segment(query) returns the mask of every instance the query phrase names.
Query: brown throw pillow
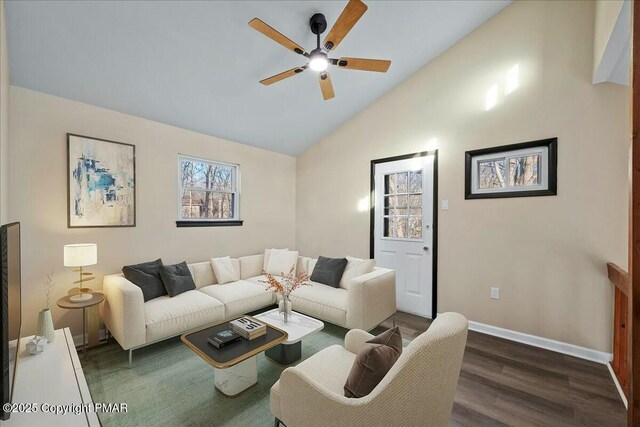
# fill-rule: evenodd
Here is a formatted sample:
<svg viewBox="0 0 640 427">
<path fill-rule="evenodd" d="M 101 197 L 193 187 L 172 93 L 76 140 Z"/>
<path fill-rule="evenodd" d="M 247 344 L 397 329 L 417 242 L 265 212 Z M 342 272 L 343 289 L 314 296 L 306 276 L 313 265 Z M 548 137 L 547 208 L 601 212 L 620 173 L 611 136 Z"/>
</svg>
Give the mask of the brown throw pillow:
<svg viewBox="0 0 640 427">
<path fill-rule="evenodd" d="M 357 355 L 347 380 L 344 387 L 345 396 L 349 398 L 358 398 L 366 396 L 375 388 L 388 372 L 400 356 L 402 352 L 402 339 L 398 326 L 386 331 L 366 342 L 364 346 Z"/>
</svg>

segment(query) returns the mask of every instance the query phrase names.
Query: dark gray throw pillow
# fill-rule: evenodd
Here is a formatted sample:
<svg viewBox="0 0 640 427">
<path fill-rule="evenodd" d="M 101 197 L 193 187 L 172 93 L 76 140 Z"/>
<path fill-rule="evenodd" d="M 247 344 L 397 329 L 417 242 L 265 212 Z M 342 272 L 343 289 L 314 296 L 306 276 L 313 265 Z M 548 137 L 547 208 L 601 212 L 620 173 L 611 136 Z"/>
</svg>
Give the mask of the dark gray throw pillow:
<svg viewBox="0 0 640 427">
<path fill-rule="evenodd" d="M 386 375 L 400 356 L 402 352 L 402 339 L 399 327 L 394 327 L 367 341 L 356 356 L 347 380 L 344 386 L 344 392 L 346 397 L 351 398 L 360 398 L 370 394 Z"/>
<path fill-rule="evenodd" d="M 319 256 L 313 271 L 310 277 L 310 280 L 337 288 L 338 288 L 343 274 L 348 262 L 346 258 L 330 258 Z"/>
<path fill-rule="evenodd" d="M 161 259 L 156 260 L 135 265 L 125 266 L 122 269 L 123 275 L 128 280 L 141 288 L 143 294 L 143 298 L 145 302 L 163 295 L 167 293 L 160 274 L 160 268 L 163 264 Z"/>
<path fill-rule="evenodd" d="M 186 262 L 173 265 L 164 265 L 160 267 L 160 274 L 166 290 L 170 297 L 173 297 L 179 294 L 187 291 L 196 289 L 195 283 L 187 266 Z"/>
</svg>

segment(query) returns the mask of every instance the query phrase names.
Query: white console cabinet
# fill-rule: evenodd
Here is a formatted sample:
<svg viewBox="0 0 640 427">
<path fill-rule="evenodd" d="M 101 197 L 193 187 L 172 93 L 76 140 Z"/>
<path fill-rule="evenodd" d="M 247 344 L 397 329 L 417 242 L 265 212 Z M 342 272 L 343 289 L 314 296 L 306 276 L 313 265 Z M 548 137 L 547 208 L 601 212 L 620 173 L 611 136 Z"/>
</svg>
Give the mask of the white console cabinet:
<svg viewBox="0 0 640 427">
<path fill-rule="evenodd" d="M 92 400 L 69 328 L 55 330 L 56 338 L 52 343 L 48 343 L 42 353 L 31 355 L 26 350 L 26 342 L 33 337 L 21 338 L 16 375 L 16 379 L 13 403 L 32 404 L 37 408 L 37 412 L 26 413 L 20 412 L 11 413 L 10 419 L 2 422 L 2 427 L 25 426 L 62 426 L 66 427 L 77 426 L 101 426 L 96 413 L 83 411 L 75 413 L 58 414 L 43 412 L 43 405 L 55 406 L 60 405 L 76 405 L 91 404 Z"/>
</svg>

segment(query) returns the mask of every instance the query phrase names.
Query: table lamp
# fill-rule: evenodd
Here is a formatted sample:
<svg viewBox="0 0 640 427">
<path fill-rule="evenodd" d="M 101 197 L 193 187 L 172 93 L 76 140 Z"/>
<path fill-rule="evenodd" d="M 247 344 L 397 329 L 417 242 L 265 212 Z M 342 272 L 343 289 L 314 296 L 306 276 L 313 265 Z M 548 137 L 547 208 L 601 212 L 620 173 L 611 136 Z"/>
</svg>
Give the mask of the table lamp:
<svg viewBox="0 0 640 427">
<path fill-rule="evenodd" d="M 94 279 L 91 272 L 83 271 L 83 267 L 97 264 L 97 245 L 92 243 L 85 244 L 72 244 L 64 246 L 64 267 L 80 267 L 72 271 L 80 274 L 80 280 L 73 282 L 79 286 L 69 290 L 70 297 L 70 301 L 75 302 L 80 302 L 89 300 L 93 297 L 91 293 L 91 289 L 83 287 L 83 283 Z"/>
</svg>

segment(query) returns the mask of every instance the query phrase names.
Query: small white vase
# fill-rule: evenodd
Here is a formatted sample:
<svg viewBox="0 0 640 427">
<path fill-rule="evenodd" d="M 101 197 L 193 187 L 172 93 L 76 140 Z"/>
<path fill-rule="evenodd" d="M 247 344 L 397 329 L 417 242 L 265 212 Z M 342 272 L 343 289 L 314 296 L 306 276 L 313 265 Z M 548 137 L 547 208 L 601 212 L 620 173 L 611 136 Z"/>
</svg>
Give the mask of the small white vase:
<svg viewBox="0 0 640 427">
<path fill-rule="evenodd" d="M 40 336 L 46 338 L 48 342 L 53 342 L 55 338 L 55 334 L 52 319 L 51 312 L 49 308 L 43 309 L 39 312 L 37 325 L 36 336 Z"/>
<path fill-rule="evenodd" d="M 284 316 L 284 323 L 288 323 L 288 319 L 291 314 L 292 310 L 292 306 L 291 302 L 288 297 L 283 297 L 278 303 L 279 313 Z"/>
</svg>

